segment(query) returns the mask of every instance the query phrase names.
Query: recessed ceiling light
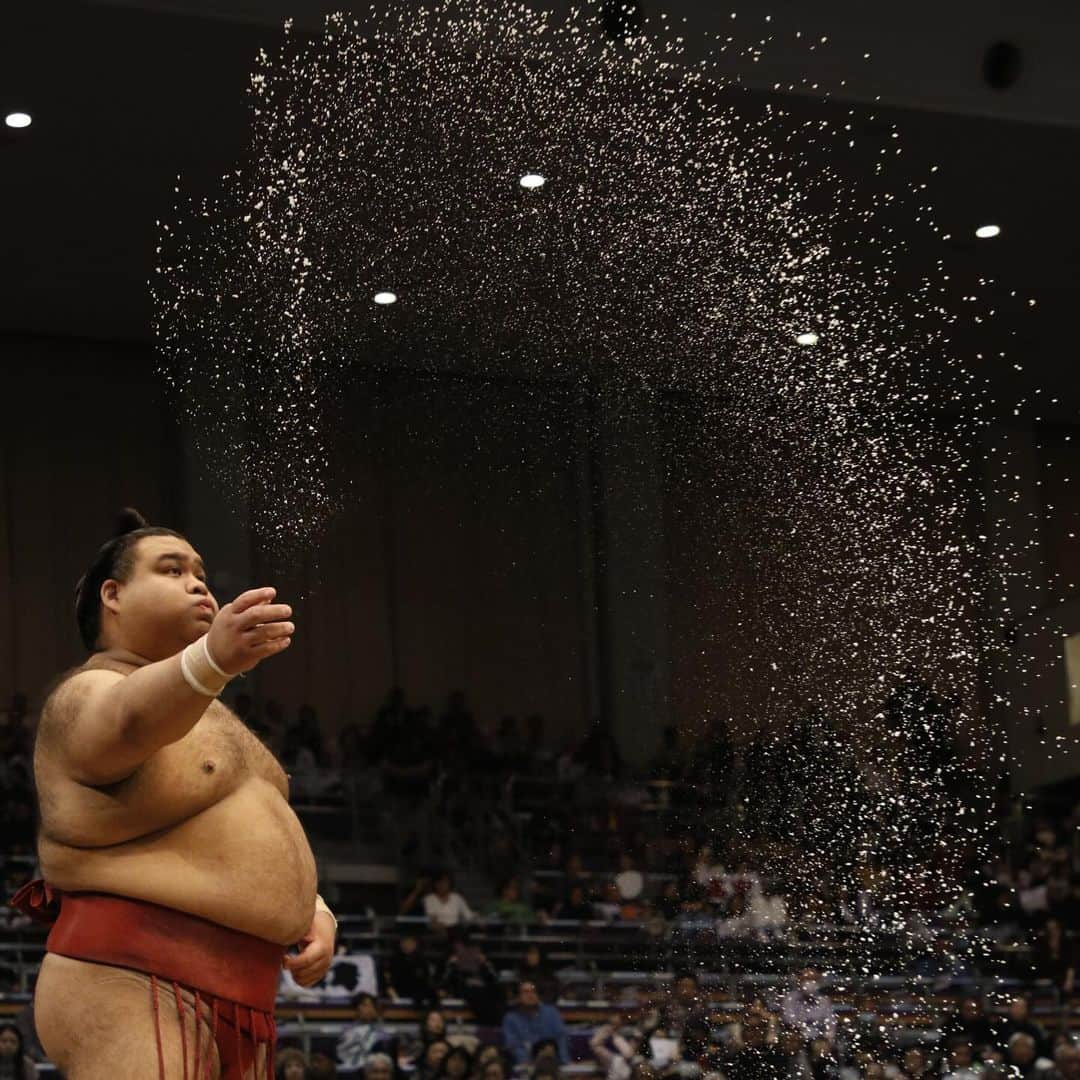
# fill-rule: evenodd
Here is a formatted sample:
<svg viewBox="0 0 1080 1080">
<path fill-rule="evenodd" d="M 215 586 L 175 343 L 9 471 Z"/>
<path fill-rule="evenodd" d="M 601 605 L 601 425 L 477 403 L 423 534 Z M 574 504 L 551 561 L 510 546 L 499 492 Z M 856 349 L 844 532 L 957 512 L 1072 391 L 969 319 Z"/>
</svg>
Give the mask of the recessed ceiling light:
<svg viewBox="0 0 1080 1080">
<path fill-rule="evenodd" d="M 397 295 L 391 291 L 379 291 L 374 296 L 374 303 L 382 305 L 388 305 L 397 302 Z"/>
<path fill-rule="evenodd" d="M 1000 226 L 996 225 L 985 225 L 975 229 L 975 235 L 979 238 L 992 238 L 998 236 L 1001 232 Z"/>
<path fill-rule="evenodd" d="M 796 341 L 799 345 L 808 346 L 812 346 L 817 344 L 819 340 L 819 336 L 815 333 L 810 331 L 797 335 Z"/>
<path fill-rule="evenodd" d="M 28 113 L 22 112 L 13 112 L 5 115 L 5 123 L 8 127 L 19 129 L 29 127 L 33 121 L 31 117 Z"/>
<path fill-rule="evenodd" d="M 527 189 L 535 189 L 543 186 L 546 181 L 545 177 L 539 174 L 533 173 L 529 173 L 522 176 L 519 182 L 521 186 Z"/>
</svg>

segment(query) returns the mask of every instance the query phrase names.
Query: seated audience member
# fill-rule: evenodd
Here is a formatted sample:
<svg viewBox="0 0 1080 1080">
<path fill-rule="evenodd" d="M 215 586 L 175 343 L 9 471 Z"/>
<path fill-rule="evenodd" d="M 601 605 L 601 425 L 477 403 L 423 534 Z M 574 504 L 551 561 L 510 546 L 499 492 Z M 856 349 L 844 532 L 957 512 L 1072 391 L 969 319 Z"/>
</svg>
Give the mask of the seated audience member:
<svg viewBox="0 0 1080 1080">
<path fill-rule="evenodd" d="M 444 994 L 464 1000 L 475 1015 L 477 1023 L 486 1026 L 496 1026 L 501 1020 L 505 999 L 496 971 L 479 946 L 472 942 L 467 930 L 458 926 L 450 931 L 451 950 L 440 985 Z"/>
<path fill-rule="evenodd" d="M 620 857 L 620 871 L 615 878 L 615 884 L 622 901 L 637 901 L 642 895 L 645 885 L 644 876 L 637 868 L 633 856 L 628 853 L 623 853 Z"/>
<path fill-rule="evenodd" d="M 1006 1054 L 1006 1062 L 1014 1075 L 1023 1078 L 1036 1077 L 1045 1072 L 1044 1063 L 1038 1057 L 1036 1040 L 1030 1035 L 1022 1031 L 1015 1031 L 1009 1038 Z"/>
<path fill-rule="evenodd" d="M 559 980 L 553 968 L 546 959 L 538 943 L 530 942 L 526 948 L 518 974 L 518 982 L 525 980 L 533 982 L 536 986 L 541 1000 L 548 1004 L 556 1004 L 560 990 Z"/>
<path fill-rule="evenodd" d="M 978 1080 L 979 1074 L 975 1067 L 975 1057 L 972 1045 L 967 1041 L 958 1038 L 950 1041 L 947 1050 L 945 1080 Z"/>
<path fill-rule="evenodd" d="M 784 1025 L 800 1031 L 806 1040 L 825 1039 L 831 1046 L 836 1040 L 836 1015 L 831 999 L 821 992 L 818 972 L 813 969 L 805 969 L 800 975 L 798 985 L 782 998 L 780 1010 Z"/>
<path fill-rule="evenodd" d="M 420 1043 L 424 1047 L 435 1041 L 444 1041 L 447 1037 L 447 1027 L 444 1013 L 438 1009 L 429 1009 L 421 1018 L 420 1029 Z"/>
<path fill-rule="evenodd" d="M 1061 993 L 1068 995 L 1072 993 L 1075 985 L 1075 972 L 1076 962 L 1074 941 L 1066 935 L 1061 919 L 1054 917 L 1047 919 L 1042 929 L 1036 937 L 1033 953 L 1033 965 L 1038 978 L 1050 980 Z"/>
<path fill-rule="evenodd" d="M 783 1052 L 769 1041 L 769 1024 L 765 1017 L 753 1016 L 741 1025 L 741 1032 L 737 1043 L 732 1046 L 723 1063 L 722 1070 L 726 1080 L 777 1080 L 784 1076 L 787 1063 Z"/>
<path fill-rule="evenodd" d="M 424 912 L 432 928 L 445 929 L 473 921 L 476 916 L 462 896 L 453 890 L 453 877 L 447 872 L 442 872 L 435 877 L 432 891 L 425 896 L 423 903 Z"/>
<path fill-rule="evenodd" d="M 580 884 L 574 884 L 569 889 L 567 899 L 558 905 L 555 914 L 555 919 L 564 920 L 589 921 L 594 919 L 596 915 L 593 905 L 587 900 L 584 887 Z"/>
<path fill-rule="evenodd" d="M 432 983 L 430 964 L 424 955 L 417 934 L 405 933 L 398 941 L 390 958 L 384 967 L 383 982 L 387 995 L 396 1002 L 406 998 L 421 1008 L 430 1004 L 435 1000 L 435 992 Z"/>
<path fill-rule="evenodd" d="M 512 1070 L 502 1049 L 493 1045 L 486 1045 L 479 1048 L 475 1055 L 475 1074 L 476 1080 L 506 1080 Z"/>
<path fill-rule="evenodd" d="M 394 1061 L 388 1053 L 377 1052 L 370 1055 L 365 1064 L 363 1072 L 364 1080 L 393 1080 L 395 1073 Z"/>
<path fill-rule="evenodd" d="M 337 1059 L 341 1065 L 354 1069 L 363 1068 L 370 1055 L 383 1048 L 390 1042 L 391 1037 L 382 1024 L 375 998 L 370 993 L 360 993 L 354 1001 L 356 1021 L 345 1029 L 339 1037 L 336 1048 Z"/>
<path fill-rule="evenodd" d="M 1029 1001 L 1024 997 L 1018 995 L 1009 1002 L 1006 1016 L 998 1031 L 997 1045 L 1005 1052 L 1014 1034 L 1022 1033 L 1031 1037 L 1034 1042 L 1037 1055 L 1048 1053 L 1050 1048 L 1049 1038 L 1045 1029 L 1030 1017 Z"/>
<path fill-rule="evenodd" d="M 547 1039 L 554 1039 L 559 1063 L 566 1064 L 569 1059 L 568 1035 L 560 1013 L 555 1007 L 541 1002 L 535 984 L 523 980 L 518 986 L 516 1003 L 504 1016 L 502 1026 L 504 1045 L 516 1065 L 530 1064 L 535 1045 Z"/>
<path fill-rule="evenodd" d="M 38 1074 L 33 1061 L 25 1052 L 22 1034 L 16 1024 L 4 1021 L 0 1026 L 0 1076 L 12 1080 L 35 1080 Z"/>
<path fill-rule="evenodd" d="M 1054 1056 L 1054 1069 L 1047 1074 L 1046 1080 L 1080 1080 L 1080 1048 L 1070 1043 L 1063 1043 L 1057 1047 Z"/>
<path fill-rule="evenodd" d="M 921 1047 L 911 1047 L 904 1054 L 902 1061 L 902 1077 L 906 1080 L 927 1080 L 931 1077 L 940 1076 L 940 1070 L 935 1068 L 929 1056 Z"/>
<path fill-rule="evenodd" d="M 590 1040 L 590 1052 L 609 1080 L 628 1080 L 634 1061 L 641 1049 L 642 1033 L 640 1029 L 631 1024 L 623 1014 L 614 1012 L 607 1022 L 597 1027 Z"/>
<path fill-rule="evenodd" d="M 958 1011 L 947 1018 L 941 1028 L 941 1040 L 946 1046 L 954 1039 L 962 1039 L 978 1050 L 985 1046 L 996 1044 L 995 1026 L 986 1015 L 982 1002 L 978 998 L 968 997 L 963 1000 Z"/>
<path fill-rule="evenodd" d="M 338 1076 L 337 1065 L 330 1055 L 321 1051 L 313 1050 L 310 1055 L 307 1070 L 308 1080 L 335 1080 Z M 365 1069 L 365 1077 L 371 1065 L 370 1060 Z M 389 1080 L 389 1073 L 385 1079 Z"/>
<path fill-rule="evenodd" d="M 465 1080 L 472 1075 L 473 1057 L 463 1046 L 452 1046 L 444 1058 L 437 1075 L 445 1080 Z"/>
<path fill-rule="evenodd" d="M 815 1080 L 837 1080 L 840 1076 L 839 1067 L 833 1045 L 827 1039 L 815 1039 L 809 1043 L 809 1054 L 812 1074 Z"/>
<path fill-rule="evenodd" d="M 535 920 L 536 913 L 523 898 L 520 878 L 516 876 L 508 878 L 500 887 L 497 898 L 492 904 L 488 913 L 507 922 L 531 922 Z"/>
<path fill-rule="evenodd" d="M 438 1039 L 430 1042 L 425 1046 L 421 1055 L 416 1064 L 415 1075 L 421 1080 L 434 1080 L 439 1074 L 444 1060 L 449 1053 L 451 1048 L 449 1043 L 444 1039 Z"/>
<path fill-rule="evenodd" d="M 424 901 L 432 886 L 432 878 L 421 873 L 416 879 L 410 891 L 400 901 L 398 911 L 399 917 L 426 918 Z"/>
</svg>

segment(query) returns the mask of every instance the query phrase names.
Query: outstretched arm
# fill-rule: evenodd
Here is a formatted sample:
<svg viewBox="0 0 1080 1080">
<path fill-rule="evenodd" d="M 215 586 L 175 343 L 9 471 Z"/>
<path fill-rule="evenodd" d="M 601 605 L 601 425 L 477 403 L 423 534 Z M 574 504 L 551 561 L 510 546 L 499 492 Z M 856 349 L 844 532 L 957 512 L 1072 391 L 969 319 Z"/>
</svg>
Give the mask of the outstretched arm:
<svg viewBox="0 0 1080 1080">
<path fill-rule="evenodd" d="M 70 775 L 81 782 L 94 785 L 113 783 L 128 776 L 158 749 L 185 736 L 198 721 L 214 697 L 193 687 L 182 671 L 182 652 L 164 660 L 145 665 L 126 677 L 103 670 L 90 670 L 75 676 L 61 687 L 54 702 L 55 734 Z M 271 588 L 249 590 L 221 609 L 208 632 L 205 642 L 216 663 L 230 676 L 253 669 L 262 659 L 282 651 L 290 642 L 294 626 L 289 620 L 291 607 L 271 603 L 276 592 Z"/>
</svg>

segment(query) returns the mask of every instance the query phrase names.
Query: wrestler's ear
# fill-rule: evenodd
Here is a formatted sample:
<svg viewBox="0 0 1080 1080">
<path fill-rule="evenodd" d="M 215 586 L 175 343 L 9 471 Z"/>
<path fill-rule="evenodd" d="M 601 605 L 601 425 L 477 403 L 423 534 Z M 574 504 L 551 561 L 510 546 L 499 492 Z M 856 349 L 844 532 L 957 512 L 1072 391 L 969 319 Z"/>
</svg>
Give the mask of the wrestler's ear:
<svg viewBox="0 0 1080 1080">
<path fill-rule="evenodd" d="M 105 579 L 101 586 L 100 593 L 100 598 L 102 606 L 115 614 L 119 608 L 119 592 L 121 587 L 121 583 L 115 579 Z"/>
</svg>

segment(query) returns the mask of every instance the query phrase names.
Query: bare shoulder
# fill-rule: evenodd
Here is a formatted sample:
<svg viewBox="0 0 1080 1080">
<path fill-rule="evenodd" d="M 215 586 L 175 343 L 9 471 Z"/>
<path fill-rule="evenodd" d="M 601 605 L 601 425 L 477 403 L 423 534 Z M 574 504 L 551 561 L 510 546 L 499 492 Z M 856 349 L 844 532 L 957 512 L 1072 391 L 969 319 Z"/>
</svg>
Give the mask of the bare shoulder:
<svg viewBox="0 0 1080 1080">
<path fill-rule="evenodd" d="M 72 728 L 99 692 L 114 685 L 126 676 L 118 672 L 102 668 L 77 669 L 63 678 L 47 699 L 42 710 L 39 726 L 39 739 L 51 740 L 62 739 Z"/>
</svg>

